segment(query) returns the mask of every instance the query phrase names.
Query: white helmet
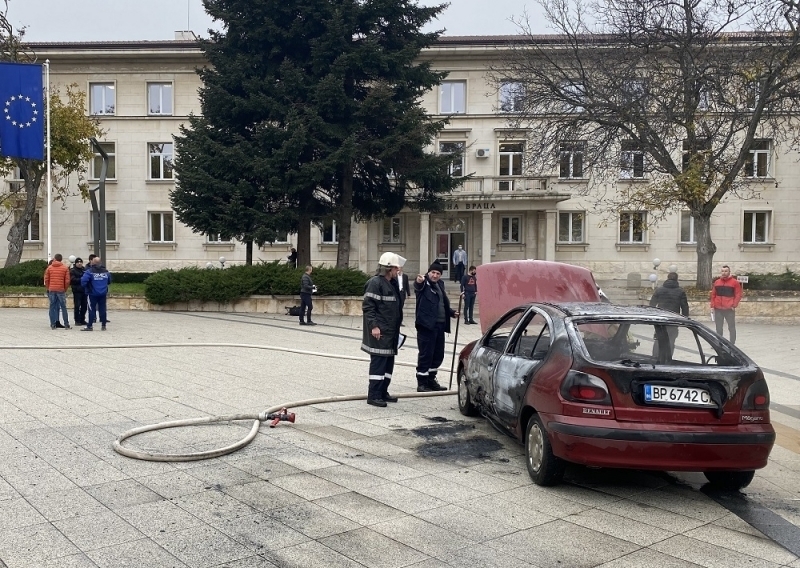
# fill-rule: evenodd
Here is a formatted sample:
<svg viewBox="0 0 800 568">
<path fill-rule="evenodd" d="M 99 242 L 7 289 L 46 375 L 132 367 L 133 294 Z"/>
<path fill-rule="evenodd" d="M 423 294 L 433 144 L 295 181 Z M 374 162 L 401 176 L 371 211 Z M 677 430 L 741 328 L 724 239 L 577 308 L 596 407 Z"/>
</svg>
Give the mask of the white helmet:
<svg viewBox="0 0 800 568">
<path fill-rule="evenodd" d="M 404 257 L 400 256 L 395 253 L 390 252 L 386 252 L 381 255 L 379 261 L 379 265 L 389 267 L 403 267 L 406 261 Z"/>
</svg>

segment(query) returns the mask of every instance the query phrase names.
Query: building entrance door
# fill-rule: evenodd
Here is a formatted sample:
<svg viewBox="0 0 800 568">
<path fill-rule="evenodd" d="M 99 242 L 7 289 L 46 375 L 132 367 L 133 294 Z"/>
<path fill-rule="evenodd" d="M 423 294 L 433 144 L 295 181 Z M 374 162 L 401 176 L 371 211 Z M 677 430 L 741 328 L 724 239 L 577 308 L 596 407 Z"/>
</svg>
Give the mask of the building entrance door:
<svg viewBox="0 0 800 568">
<path fill-rule="evenodd" d="M 460 244 L 466 250 L 466 220 L 458 218 L 438 218 L 434 220 L 434 252 L 433 257 L 445 269 L 441 278 L 450 279 L 455 275 L 454 267 L 452 263 L 453 253 Z"/>
</svg>

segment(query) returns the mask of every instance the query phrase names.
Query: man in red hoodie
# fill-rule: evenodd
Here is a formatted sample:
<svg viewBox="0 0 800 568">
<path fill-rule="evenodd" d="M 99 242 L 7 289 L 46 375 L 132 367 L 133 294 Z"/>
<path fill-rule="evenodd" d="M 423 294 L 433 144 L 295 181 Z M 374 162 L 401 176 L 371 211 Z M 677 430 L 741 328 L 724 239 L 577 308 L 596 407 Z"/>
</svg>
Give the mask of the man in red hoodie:
<svg viewBox="0 0 800 568">
<path fill-rule="evenodd" d="M 722 266 L 720 277 L 714 281 L 710 295 L 710 304 L 716 326 L 716 331 L 718 335 L 723 335 L 723 321 L 727 321 L 728 329 L 731 343 L 735 343 L 736 338 L 735 317 L 735 309 L 738 305 L 742 296 L 742 291 L 741 286 L 737 279 L 731 275 L 730 267 L 727 264 Z"/>
<path fill-rule="evenodd" d="M 56 329 L 59 318 L 59 309 L 63 315 L 64 328 L 70 329 L 66 300 L 66 291 L 70 286 L 70 278 L 69 269 L 62 262 L 62 254 L 56 254 L 53 261 L 49 265 L 46 270 L 44 276 L 44 283 L 47 290 L 50 306 L 49 312 L 51 329 Z"/>
</svg>

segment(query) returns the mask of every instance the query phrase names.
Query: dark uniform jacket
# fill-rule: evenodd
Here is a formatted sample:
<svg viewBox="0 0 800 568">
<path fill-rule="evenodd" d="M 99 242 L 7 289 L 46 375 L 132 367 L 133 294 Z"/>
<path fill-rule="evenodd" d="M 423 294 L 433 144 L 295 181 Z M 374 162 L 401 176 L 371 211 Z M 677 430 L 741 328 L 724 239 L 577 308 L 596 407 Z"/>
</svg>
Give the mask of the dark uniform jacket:
<svg viewBox="0 0 800 568">
<path fill-rule="evenodd" d="M 441 294 L 444 300 L 445 315 L 444 330 L 446 333 L 450 333 L 450 318 L 454 317 L 455 313 L 450 306 L 449 300 L 445 292 L 444 282 L 440 279 L 436 284 L 433 284 L 426 274 L 424 282 L 420 284 L 415 279 L 414 286 L 416 297 L 416 328 L 422 328 L 430 330 L 435 329 L 439 312 L 439 299 Z"/>
<path fill-rule="evenodd" d="M 677 281 L 673 280 L 667 280 L 662 286 L 657 289 L 651 298 L 650 305 L 681 314 L 686 317 L 690 316 L 687 297 L 685 291 L 681 289 Z"/>
<path fill-rule="evenodd" d="M 373 355 L 385 356 L 389 357 L 397 354 L 399 331 L 401 319 L 400 294 L 396 280 L 389 281 L 382 275 L 375 275 L 366 284 L 362 305 L 363 321 L 363 329 L 361 350 Z M 381 339 L 376 339 L 371 333 L 376 326 L 381 330 Z"/>
<path fill-rule="evenodd" d="M 81 282 L 82 277 L 85 272 L 85 268 L 74 265 L 74 266 L 70 268 L 70 282 L 73 294 L 77 291 L 78 293 L 82 293 L 84 291 Z"/>
</svg>

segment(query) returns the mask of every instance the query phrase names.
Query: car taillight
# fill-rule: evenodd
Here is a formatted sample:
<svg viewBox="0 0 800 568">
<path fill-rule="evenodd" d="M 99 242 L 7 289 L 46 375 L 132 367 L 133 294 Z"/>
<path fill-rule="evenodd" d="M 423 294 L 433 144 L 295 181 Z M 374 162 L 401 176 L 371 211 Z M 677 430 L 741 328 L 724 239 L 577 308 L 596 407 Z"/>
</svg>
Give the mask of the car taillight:
<svg viewBox="0 0 800 568">
<path fill-rule="evenodd" d="M 751 385 L 746 392 L 742 406 L 742 410 L 768 410 L 770 398 L 769 395 L 769 390 L 766 381 L 762 378 L 760 378 Z"/>
<path fill-rule="evenodd" d="M 564 399 L 574 402 L 582 402 L 600 405 L 611 405 L 611 399 L 607 386 L 603 380 L 593 375 L 581 371 L 571 370 L 567 375 L 561 386 L 561 394 Z"/>
</svg>

